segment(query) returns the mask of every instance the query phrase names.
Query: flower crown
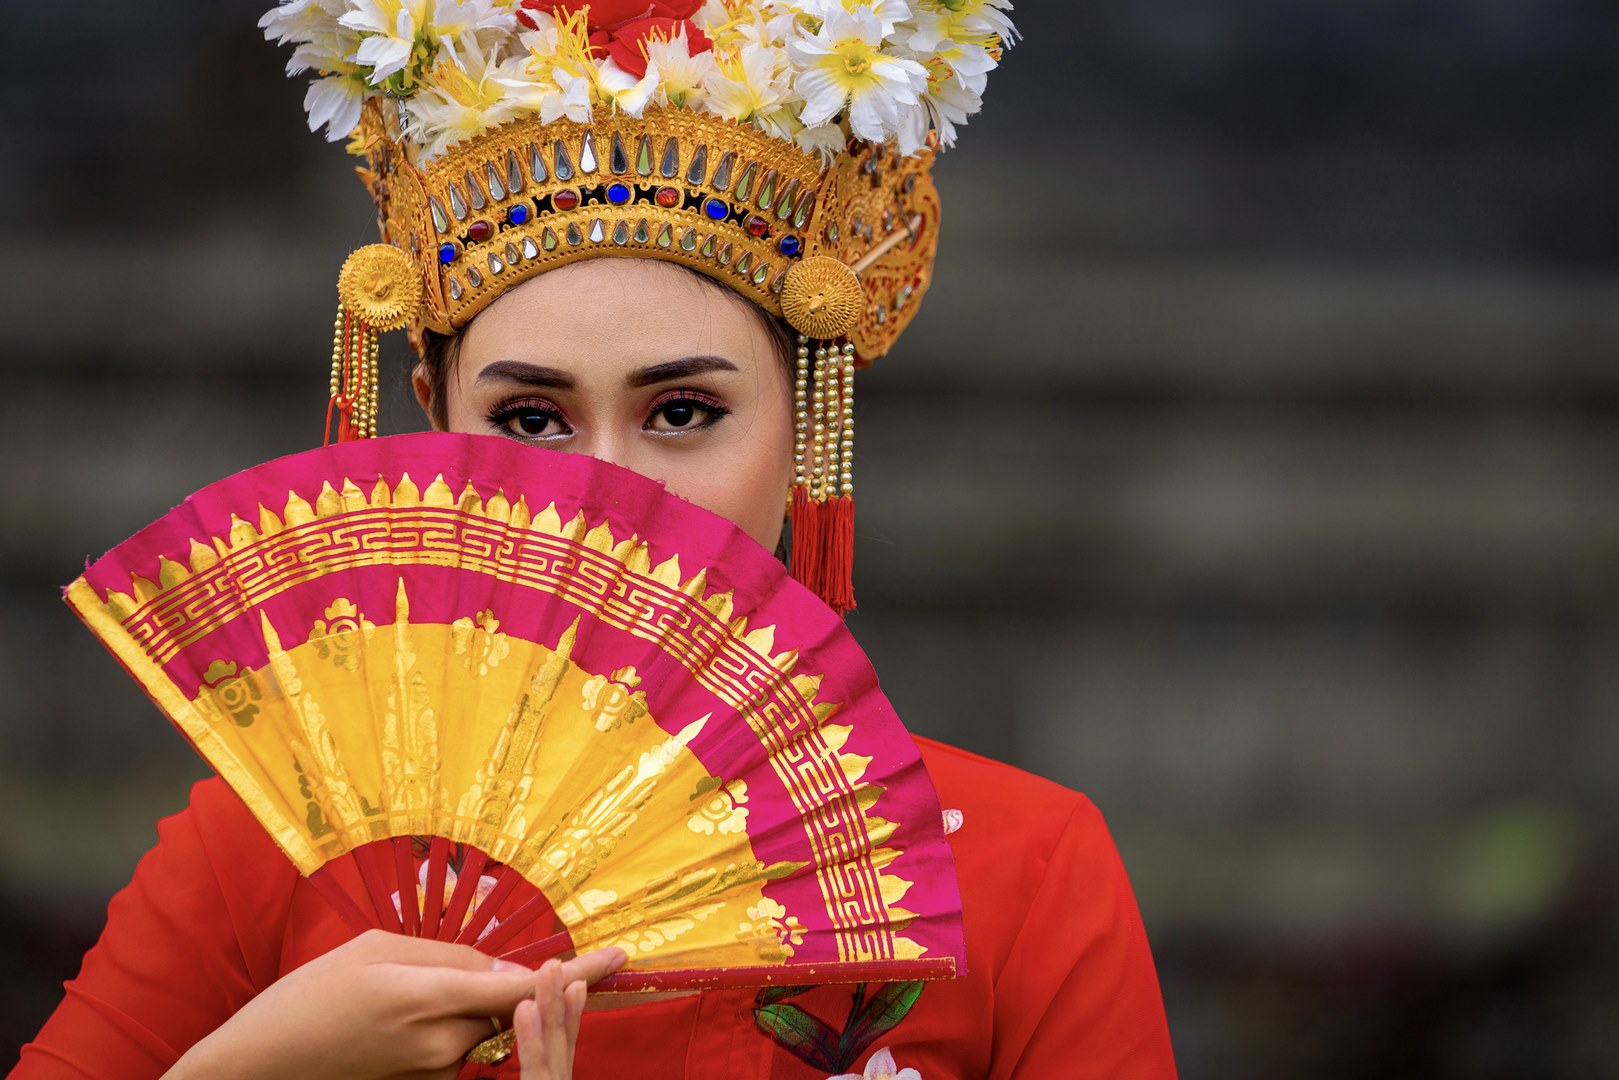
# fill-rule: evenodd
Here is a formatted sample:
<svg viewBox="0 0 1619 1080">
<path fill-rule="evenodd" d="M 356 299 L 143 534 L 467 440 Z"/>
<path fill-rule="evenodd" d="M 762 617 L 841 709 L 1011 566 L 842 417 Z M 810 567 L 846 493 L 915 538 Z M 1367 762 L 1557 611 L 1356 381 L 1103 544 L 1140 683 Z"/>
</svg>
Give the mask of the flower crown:
<svg viewBox="0 0 1619 1080">
<path fill-rule="evenodd" d="M 319 72 L 304 99 L 312 130 L 324 127 L 334 142 L 356 133 L 365 101 L 387 97 L 399 108 L 399 125 L 425 162 L 451 146 L 522 116 L 590 122 L 601 109 L 638 118 L 649 105 L 673 105 L 751 125 L 831 160 L 853 138 L 873 143 L 893 142 L 902 156 L 925 146 L 931 130 L 941 146 L 953 145 L 957 126 L 978 111 L 988 72 L 997 65 L 1003 47 L 1017 39 L 1004 0 L 489 0 L 284 0 L 260 20 L 267 37 L 296 46 L 288 73 Z"/>
<path fill-rule="evenodd" d="M 288 73 L 317 72 L 305 98 L 310 124 L 366 160 L 359 171 L 378 208 L 383 241 L 351 254 L 339 278 L 340 311 L 334 329 L 328 440 L 376 434 L 377 332 L 406 326 L 453 333 L 513 284 L 576 260 L 616 256 L 673 261 L 722 282 L 797 330 L 792 573 L 840 611 L 851 609 L 853 371 L 887 352 L 928 289 L 937 241 L 940 204 L 930 174 L 934 153 L 979 106 L 986 76 L 1015 35 L 1004 0 L 365 0 L 284 0 L 260 21 L 268 37 L 297 44 Z"/>
</svg>

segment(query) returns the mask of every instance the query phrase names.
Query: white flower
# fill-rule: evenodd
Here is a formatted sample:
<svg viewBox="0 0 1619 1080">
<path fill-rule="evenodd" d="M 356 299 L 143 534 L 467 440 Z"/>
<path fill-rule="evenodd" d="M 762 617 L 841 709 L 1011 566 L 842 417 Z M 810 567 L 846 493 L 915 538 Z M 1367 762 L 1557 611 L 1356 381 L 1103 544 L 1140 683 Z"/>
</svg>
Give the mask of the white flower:
<svg viewBox="0 0 1619 1080">
<path fill-rule="evenodd" d="M 296 75 L 309 70 L 324 74 L 340 73 L 345 74 L 359 71 L 359 67 L 348 59 L 358 45 L 359 36 L 334 24 L 330 31 L 323 30 L 298 43 L 288 62 L 286 70 L 288 75 Z"/>
<path fill-rule="evenodd" d="M 806 102 L 800 118 L 806 127 L 818 127 L 846 109 L 850 130 L 860 138 L 879 143 L 905 129 L 908 111 L 918 106 L 918 96 L 926 86 L 926 72 L 918 62 L 884 52 L 880 20 L 873 11 L 866 9 L 853 13 L 834 11 L 814 34 L 803 32 L 787 46 L 798 70 L 793 86 Z"/>
<path fill-rule="evenodd" d="M 282 44 L 289 42 L 305 42 L 313 40 L 320 35 L 330 35 L 339 32 L 338 19 L 348 9 L 345 0 L 283 0 L 280 4 L 263 15 L 258 24 L 264 31 L 266 39 Z"/>
<path fill-rule="evenodd" d="M 719 30 L 732 22 L 735 17 L 726 5 L 724 0 L 705 0 L 699 9 L 690 17 L 692 22 L 712 39 Z"/>
<path fill-rule="evenodd" d="M 546 96 L 540 111 L 542 123 L 548 124 L 564 116 L 576 123 L 588 123 L 591 119 L 594 94 L 594 84 L 589 74 L 577 75 L 559 70 L 554 75 L 558 92 Z"/>
<path fill-rule="evenodd" d="M 610 57 L 597 68 L 596 87 L 602 100 L 613 104 L 617 110 L 635 118 L 640 117 L 658 87 L 659 73 L 656 64 L 649 62 L 644 76 L 639 80 L 631 73 L 623 69 Z"/>
<path fill-rule="evenodd" d="M 1009 0 L 914 0 L 916 8 L 913 18 L 916 29 L 925 29 L 957 41 L 973 41 L 986 45 L 992 36 L 1007 45 L 1014 44 L 1020 37 L 1006 12 L 1013 7 Z M 918 44 L 914 38 L 908 45 L 920 51 L 935 51 L 937 44 Z"/>
<path fill-rule="evenodd" d="M 521 59 L 523 78 L 544 90 L 539 109 L 541 121 L 548 124 L 564 116 L 577 124 L 591 121 L 593 105 L 599 96 L 597 84 L 598 68 L 593 58 L 584 11 L 579 11 L 560 21 L 544 13 L 530 13 L 537 29 L 520 34 L 519 41 L 528 54 Z"/>
<path fill-rule="evenodd" d="M 528 13 L 530 19 L 535 25 L 535 29 L 522 31 L 518 36 L 519 43 L 522 48 L 537 56 L 551 56 L 556 52 L 560 33 L 557 22 L 549 13 L 534 11 Z"/>
<path fill-rule="evenodd" d="M 847 135 L 838 124 L 825 124 L 814 127 L 801 128 L 794 137 L 794 141 L 805 151 L 819 154 L 825 162 L 829 162 L 847 147 Z"/>
<path fill-rule="evenodd" d="M 413 122 L 416 137 L 421 141 L 423 159 L 441 154 L 446 148 L 521 115 L 540 111 L 548 89 L 525 77 L 523 57 L 515 57 L 496 63 L 491 55 L 480 49 L 465 53 L 464 68 L 446 60 L 440 61 L 414 94 L 402 104 Z"/>
<path fill-rule="evenodd" d="M 339 20 L 342 25 L 361 34 L 361 44 L 350 59 L 372 69 L 372 83 L 379 86 L 395 74 L 406 73 L 405 91 L 411 89 L 412 74 L 408 69 L 418 64 L 432 64 L 441 48 L 458 67 L 462 64 L 460 52 L 479 48 L 478 32 L 493 31 L 506 38 L 516 26 L 515 15 L 494 0 L 350 0 L 354 8 Z"/>
<path fill-rule="evenodd" d="M 758 117 L 771 115 L 794 98 L 791 86 L 792 68 L 785 50 L 748 41 L 734 55 L 718 62 L 705 85 L 706 95 L 704 104 L 708 111 L 741 122 L 752 122 Z"/>
<path fill-rule="evenodd" d="M 890 1050 L 886 1047 L 876 1051 L 868 1061 L 863 1074 L 849 1073 L 834 1077 L 828 1077 L 827 1080 L 922 1080 L 919 1071 L 913 1068 L 899 1069 Z"/>
<path fill-rule="evenodd" d="M 370 91 L 362 73 L 354 72 L 312 80 L 303 101 L 312 133 L 325 125 L 327 141 L 340 141 L 351 135 L 360 122 L 363 102 Z"/>
<path fill-rule="evenodd" d="M 729 11 L 717 0 L 711 0 L 693 17 L 693 21 L 716 43 L 716 52 L 734 51 L 730 41 L 780 45 L 793 35 L 800 16 L 799 10 L 787 4 L 767 1 L 762 7 L 748 5 L 735 12 Z"/>
<path fill-rule="evenodd" d="M 879 20 L 884 38 L 892 35 L 898 24 L 911 17 L 911 10 L 906 0 L 795 0 L 795 8 L 819 20 L 825 20 L 837 14 L 872 14 Z"/>
<path fill-rule="evenodd" d="M 360 44 L 350 59 L 371 69 L 371 79 L 374 85 L 380 85 L 390 76 L 402 71 L 411 63 L 419 38 L 426 37 L 421 32 L 421 23 L 431 0 L 354 0 L 355 8 L 340 18 L 340 24 L 361 34 Z"/>
<path fill-rule="evenodd" d="M 981 40 L 954 38 L 939 28 L 947 21 L 938 13 L 924 12 L 920 16 L 905 44 L 922 58 L 929 70 L 930 82 L 939 72 L 940 66 L 932 61 L 940 61 L 944 70 L 965 90 L 975 95 L 982 95 L 988 75 L 997 65 L 997 58 Z"/>
<path fill-rule="evenodd" d="M 946 148 L 955 144 L 956 126 L 965 123 L 967 118 L 980 110 L 982 102 L 978 92 L 963 86 L 952 74 L 950 66 L 937 58 L 928 61 L 928 86 L 920 101 L 922 107 L 908 117 L 909 124 L 899 134 L 899 149 L 901 154 L 911 153 L 924 144 L 929 127 L 938 132 L 940 145 Z"/>
<path fill-rule="evenodd" d="M 280 35 L 279 41 L 298 41 L 285 69 L 290 76 L 312 71 L 323 77 L 311 81 L 304 100 L 311 132 L 325 126 L 328 141 L 340 141 L 351 134 L 360 121 L 361 107 L 369 91 L 365 71 L 348 59 L 358 44 L 359 35 L 340 26 L 331 8 L 340 5 L 342 0 L 303 0 L 274 9 L 261 20 L 267 35 Z"/>
<path fill-rule="evenodd" d="M 662 99 L 682 107 L 695 108 L 702 103 L 705 82 L 712 77 L 716 69 L 715 59 L 712 51 L 704 50 L 692 55 L 684 26 L 678 26 L 674 35 L 666 40 L 653 37 L 645 41 L 649 72 L 655 66 L 660 76 L 659 93 Z"/>
</svg>

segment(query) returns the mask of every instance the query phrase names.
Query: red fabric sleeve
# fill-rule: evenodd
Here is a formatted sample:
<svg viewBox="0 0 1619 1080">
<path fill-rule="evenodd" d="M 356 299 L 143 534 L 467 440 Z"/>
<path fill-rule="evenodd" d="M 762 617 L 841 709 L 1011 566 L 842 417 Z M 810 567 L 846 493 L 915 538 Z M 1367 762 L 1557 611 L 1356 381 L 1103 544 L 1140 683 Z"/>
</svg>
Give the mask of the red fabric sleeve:
<svg viewBox="0 0 1619 1080">
<path fill-rule="evenodd" d="M 218 1027 L 256 994 L 256 987 L 275 981 L 289 897 L 298 874 L 222 781 L 211 779 L 195 784 L 188 809 L 158 822 L 158 844 L 140 860 L 130 884 L 112 899 L 102 937 L 86 956 L 79 976 L 65 985 L 65 997 L 33 1042 L 24 1047 L 12 1079 L 100 1078 L 138 1080 L 163 1076 L 185 1050 Z"/>
<path fill-rule="evenodd" d="M 950 837 L 961 887 L 969 969 L 964 978 L 927 987 L 912 1018 L 898 1027 L 895 1042 L 909 1044 L 895 1054 L 900 1065 L 915 1065 L 928 1080 L 937 1072 L 983 1080 L 1092 1080 L 1168 1080 L 1176 1075 L 1173 1055 L 1152 956 L 1123 864 L 1099 810 L 1084 796 L 1050 781 L 960 749 L 917 738 L 945 808 L 961 810 L 961 828 Z"/>
<path fill-rule="evenodd" d="M 1177 1075 L 1154 964 L 1126 873 L 1100 814 L 1090 802 L 1080 797 L 1049 859 L 1003 967 L 996 977 L 992 1080 L 1021 1080 L 1059 1076 L 1076 1080 L 1169 1080 Z"/>
</svg>

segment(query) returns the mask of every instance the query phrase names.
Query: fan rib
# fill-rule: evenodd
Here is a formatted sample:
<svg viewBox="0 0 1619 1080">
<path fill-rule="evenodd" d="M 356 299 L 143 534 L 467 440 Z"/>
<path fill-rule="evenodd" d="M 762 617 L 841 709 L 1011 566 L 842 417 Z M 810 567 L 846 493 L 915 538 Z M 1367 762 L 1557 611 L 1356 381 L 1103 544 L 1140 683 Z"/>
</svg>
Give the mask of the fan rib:
<svg viewBox="0 0 1619 1080">
<path fill-rule="evenodd" d="M 499 955 L 500 959 L 536 968 L 546 960 L 572 950 L 574 945 L 570 934 L 565 930 Z"/>
<path fill-rule="evenodd" d="M 323 866 L 307 876 L 309 882 L 351 929 L 360 934 L 374 928 L 373 922 L 367 919 L 345 890 L 333 877 L 328 866 Z"/>
<path fill-rule="evenodd" d="M 424 938 L 437 938 L 443 911 L 443 891 L 451 845 L 450 839 L 434 835 L 430 844 L 425 883 L 425 905 L 422 914 L 421 933 Z"/>
<path fill-rule="evenodd" d="M 477 848 L 465 847 L 463 862 L 457 877 L 455 888 L 444 914 L 436 936 L 441 941 L 454 941 L 458 934 L 467 910 L 488 859 L 487 855 Z"/>
<path fill-rule="evenodd" d="M 522 930 L 534 923 L 545 914 L 551 914 L 555 924 L 554 909 L 543 892 L 538 892 L 535 896 L 524 902 L 476 943 L 485 952 L 493 953 L 505 945 Z"/>
<path fill-rule="evenodd" d="M 399 914 L 395 909 L 387 887 L 385 874 L 388 873 L 374 844 L 368 843 L 354 849 L 352 853 L 376 916 L 374 925 L 394 933 L 402 933 L 402 926 Z"/>
<path fill-rule="evenodd" d="M 420 936 L 420 921 L 417 896 L 418 879 L 411 838 L 407 836 L 393 837 L 392 842 L 396 883 L 398 888 L 399 906 L 404 933 L 413 936 Z"/>
<path fill-rule="evenodd" d="M 497 883 L 468 919 L 455 940 L 459 944 L 474 944 L 499 908 L 523 879 L 508 866 L 502 866 L 497 872 Z"/>
</svg>

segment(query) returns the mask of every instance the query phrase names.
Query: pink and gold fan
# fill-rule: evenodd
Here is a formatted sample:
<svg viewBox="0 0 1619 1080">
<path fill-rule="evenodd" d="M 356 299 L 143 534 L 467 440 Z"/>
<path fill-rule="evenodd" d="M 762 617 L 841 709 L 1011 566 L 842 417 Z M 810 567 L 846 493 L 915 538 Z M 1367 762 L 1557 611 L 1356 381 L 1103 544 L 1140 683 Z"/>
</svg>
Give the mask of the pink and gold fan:
<svg viewBox="0 0 1619 1080">
<path fill-rule="evenodd" d="M 67 600 L 237 794 L 296 865 L 351 924 L 462 942 L 521 961 L 616 944 L 630 959 L 601 989 L 635 990 L 951 977 L 964 960 L 959 894 L 936 795 L 915 748 L 839 618 L 736 527 L 617 466 L 488 437 L 422 434 L 346 443 L 271 462 L 207 487 L 95 563 L 67 589 Z"/>
</svg>

